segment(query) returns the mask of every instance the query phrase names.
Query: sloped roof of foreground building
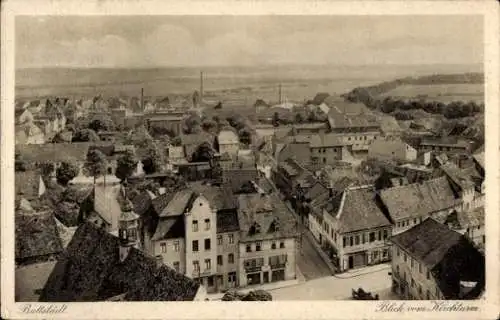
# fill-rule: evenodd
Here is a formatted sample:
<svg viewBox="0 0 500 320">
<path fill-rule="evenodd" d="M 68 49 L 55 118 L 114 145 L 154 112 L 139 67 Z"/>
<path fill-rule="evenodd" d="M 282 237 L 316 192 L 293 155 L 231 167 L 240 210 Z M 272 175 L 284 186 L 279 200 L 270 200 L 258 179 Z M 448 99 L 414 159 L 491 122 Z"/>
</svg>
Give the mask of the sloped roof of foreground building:
<svg viewBox="0 0 500 320">
<path fill-rule="evenodd" d="M 132 248 L 127 258 L 121 263 L 119 257 L 119 239 L 103 230 L 89 223 L 85 223 L 79 227 L 70 243 L 50 275 L 40 297 L 40 302 L 69 302 L 102 301 L 121 295 L 125 301 L 192 301 L 196 295 L 199 284 L 163 265 L 158 267 L 155 258 L 147 256 L 139 250 Z"/>
<path fill-rule="evenodd" d="M 446 300 L 447 299 L 473 299 L 478 297 L 482 293 L 485 283 L 485 257 L 475 248 L 473 244 L 462 235 L 452 230 L 431 218 L 428 218 L 421 223 L 410 229 L 395 236 L 391 239 L 393 243 L 405 250 L 411 257 L 424 264 L 431 272 Z M 464 295 L 460 287 L 461 281 L 477 283 L 475 287 Z"/>
</svg>

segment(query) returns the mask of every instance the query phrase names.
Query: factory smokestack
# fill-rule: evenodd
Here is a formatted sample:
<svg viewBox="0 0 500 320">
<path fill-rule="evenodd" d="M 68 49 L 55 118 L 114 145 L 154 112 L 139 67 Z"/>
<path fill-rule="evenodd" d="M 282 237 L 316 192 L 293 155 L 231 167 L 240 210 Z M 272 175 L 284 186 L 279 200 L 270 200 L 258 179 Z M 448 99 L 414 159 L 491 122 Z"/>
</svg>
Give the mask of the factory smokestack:
<svg viewBox="0 0 500 320">
<path fill-rule="evenodd" d="M 201 70 L 200 75 L 200 104 L 202 103 L 203 99 L 204 92 L 203 89 L 204 91 L 203 83 L 204 79 L 203 78 L 203 73 Z"/>
<path fill-rule="evenodd" d="M 145 107 L 144 104 L 144 88 L 141 88 L 141 98 L 140 102 L 141 104 L 141 108 L 144 112 Z"/>
</svg>

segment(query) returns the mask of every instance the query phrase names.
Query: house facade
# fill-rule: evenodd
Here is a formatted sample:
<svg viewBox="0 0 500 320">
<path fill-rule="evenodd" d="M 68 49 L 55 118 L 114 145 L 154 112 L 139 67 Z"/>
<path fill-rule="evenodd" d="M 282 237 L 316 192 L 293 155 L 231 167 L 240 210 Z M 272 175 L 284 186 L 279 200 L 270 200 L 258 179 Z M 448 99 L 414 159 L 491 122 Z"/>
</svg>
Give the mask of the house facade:
<svg viewBox="0 0 500 320">
<path fill-rule="evenodd" d="M 372 142 L 368 150 L 368 156 L 371 158 L 375 158 L 385 160 L 416 161 L 417 157 L 417 150 L 408 144 L 398 139 L 380 139 L 372 141 Z"/>
<path fill-rule="evenodd" d="M 310 142 L 311 164 L 315 164 L 330 165 L 335 163 L 346 158 L 346 153 L 348 152 L 343 141 L 338 135 L 334 134 L 326 134 L 322 135 L 318 135 L 312 136 Z"/>
<path fill-rule="evenodd" d="M 218 134 L 217 139 L 220 154 L 224 154 L 226 153 L 232 157 L 237 157 L 239 149 L 239 139 L 235 132 L 234 132 L 230 130 L 223 130 Z"/>
<path fill-rule="evenodd" d="M 474 299 L 481 295 L 484 289 L 485 273 L 485 262 L 484 257 L 472 244 L 468 239 L 431 218 L 410 229 L 391 238 L 392 246 L 392 291 L 405 300 L 419 300 Z M 452 267 L 454 272 L 446 272 Z"/>
</svg>

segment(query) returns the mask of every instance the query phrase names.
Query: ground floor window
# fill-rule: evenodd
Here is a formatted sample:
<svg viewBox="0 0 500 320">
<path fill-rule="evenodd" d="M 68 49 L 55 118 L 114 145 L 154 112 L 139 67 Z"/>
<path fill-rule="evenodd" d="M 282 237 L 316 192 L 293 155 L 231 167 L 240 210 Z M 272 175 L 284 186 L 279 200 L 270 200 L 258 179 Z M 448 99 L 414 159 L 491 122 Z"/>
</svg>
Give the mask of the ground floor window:
<svg viewBox="0 0 500 320">
<path fill-rule="evenodd" d="M 236 285 L 236 272 L 231 272 L 229 273 L 228 274 L 228 286 L 231 287 L 235 287 Z"/>
<path fill-rule="evenodd" d="M 273 270 L 272 272 L 272 276 L 271 281 L 274 282 L 281 281 L 285 280 L 285 270 L 283 269 L 279 270 Z"/>
<path fill-rule="evenodd" d="M 214 286 L 214 278 L 213 276 L 209 276 L 208 279 L 208 286 L 210 287 Z"/>
<path fill-rule="evenodd" d="M 251 285 L 260 284 L 260 271 L 259 273 L 247 274 L 247 285 Z"/>
</svg>

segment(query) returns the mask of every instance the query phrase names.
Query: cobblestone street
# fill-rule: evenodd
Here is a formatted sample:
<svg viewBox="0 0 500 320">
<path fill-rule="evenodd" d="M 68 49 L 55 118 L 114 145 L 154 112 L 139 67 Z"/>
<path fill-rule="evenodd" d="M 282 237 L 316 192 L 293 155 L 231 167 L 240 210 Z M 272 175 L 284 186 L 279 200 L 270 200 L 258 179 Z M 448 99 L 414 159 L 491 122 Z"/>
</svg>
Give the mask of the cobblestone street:
<svg viewBox="0 0 500 320">
<path fill-rule="evenodd" d="M 274 300 L 280 301 L 287 300 L 347 300 L 351 298 L 351 290 L 361 287 L 366 291 L 380 294 L 380 299 L 396 299 L 390 291 L 391 283 L 391 278 L 388 273 L 390 272 L 389 265 L 377 265 L 356 270 L 350 277 L 349 274 L 342 274 L 345 278 L 333 276 L 329 276 L 312 280 L 293 286 L 277 289 L 270 291 Z"/>
</svg>

